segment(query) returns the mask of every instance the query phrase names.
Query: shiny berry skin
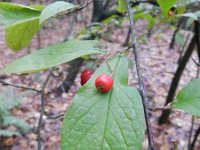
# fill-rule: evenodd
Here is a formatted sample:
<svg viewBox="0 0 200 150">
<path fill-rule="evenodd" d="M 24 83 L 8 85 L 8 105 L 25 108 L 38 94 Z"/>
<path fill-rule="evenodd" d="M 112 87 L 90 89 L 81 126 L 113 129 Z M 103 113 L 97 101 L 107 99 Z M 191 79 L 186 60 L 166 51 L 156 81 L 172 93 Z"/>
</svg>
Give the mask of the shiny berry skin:
<svg viewBox="0 0 200 150">
<path fill-rule="evenodd" d="M 91 77 L 93 73 L 91 70 L 87 69 L 86 69 L 82 72 L 81 77 L 81 85 L 83 86 Z"/>
<path fill-rule="evenodd" d="M 99 76 L 98 76 L 95 81 L 95 85 L 98 91 L 103 92 L 101 93 L 106 93 L 107 92 L 112 88 L 113 84 L 113 80 L 109 75 L 103 74 Z"/>
</svg>

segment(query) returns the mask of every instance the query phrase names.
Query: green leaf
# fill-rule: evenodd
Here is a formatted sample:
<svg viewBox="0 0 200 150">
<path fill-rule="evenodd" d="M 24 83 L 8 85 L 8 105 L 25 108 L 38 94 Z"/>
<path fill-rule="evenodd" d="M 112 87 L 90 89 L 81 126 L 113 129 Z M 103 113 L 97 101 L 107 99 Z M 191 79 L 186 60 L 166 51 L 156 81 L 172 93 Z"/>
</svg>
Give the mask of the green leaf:
<svg viewBox="0 0 200 150">
<path fill-rule="evenodd" d="M 30 126 L 23 120 L 17 117 L 13 116 L 3 116 L 3 126 L 15 125 L 15 126 L 20 128 L 21 132 L 26 133 L 30 130 Z"/>
<path fill-rule="evenodd" d="M 84 150 L 90 150 L 99 149 L 97 150 L 111 149 L 128 150 L 126 149 L 135 150 L 140 150 L 144 139 L 144 135 L 145 125 L 142 102 L 139 92 L 135 88 L 127 86 L 128 82 L 128 61 L 123 57 L 116 57 L 108 62 L 109 66 L 105 63 L 99 67 L 92 77 L 77 93 L 70 108 L 68 110 L 63 123 L 61 133 L 61 150 Z M 114 71 L 113 78 L 114 80 L 113 89 L 106 93 L 101 93 L 95 88 L 94 84 L 96 77 L 102 74 L 110 74 L 109 67 Z"/>
<path fill-rule="evenodd" d="M 175 36 L 175 39 L 176 43 L 182 46 L 184 45 L 184 36 L 178 32 L 177 32 Z"/>
<path fill-rule="evenodd" d="M 4 95 L 0 95 L 0 110 L 8 110 L 17 106 L 21 103 L 21 100 L 15 99 L 16 98 L 11 99 L 10 97 L 5 97 Z"/>
<path fill-rule="evenodd" d="M 23 23 L 32 20 L 36 20 L 34 19 L 39 18 L 41 11 L 38 10 L 31 7 L 26 6 L 17 4 L 11 3 L 0 2 L 0 26 L 4 28 L 8 28 L 8 27 Z"/>
<path fill-rule="evenodd" d="M 196 116 L 200 116 L 200 79 L 196 79 L 190 82 L 180 90 L 175 100 L 172 104 L 173 107 L 176 108 L 180 109 L 186 112 Z"/>
<path fill-rule="evenodd" d="M 17 4 L 0 2 L 0 26 L 3 28 L 5 28 L 5 32 L 6 40 L 8 47 L 15 51 L 17 51 L 28 46 L 36 32 L 39 30 L 39 17 L 41 13 L 42 6 L 37 6 L 37 9 L 35 8 Z"/>
<path fill-rule="evenodd" d="M 197 12 L 194 12 L 195 17 L 189 17 L 187 21 L 186 25 L 187 29 L 193 22 L 196 18 L 196 17 L 199 18 L 200 16 L 200 11 L 195 11 Z"/>
<path fill-rule="evenodd" d="M 194 13 L 185 13 L 183 14 L 178 14 L 175 16 L 181 17 L 182 17 L 182 16 L 191 18 L 195 20 L 198 20 L 198 16 Z"/>
<path fill-rule="evenodd" d="M 158 3 L 162 10 L 162 12 L 164 16 L 168 16 L 168 12 L 172 7 L 175 3 L 177 1 L 175 0 L 157 0 Z"/>
<path fill-rule="evenodd" d="M 143 12 L 136 13 L 133 18 L 136 22 L 137 20 L 141 19 L 145 19 L 148 23 L 147 28 L 150 29 L 153 27 L 154 23 L 154 18 L 148 13 L 150 12 L 145 12 L 141 11 Z"/>
<path fill-rule="evenodd" d="M 0 129 L 0 136 L 14 136 L 12 135 L 20 136 L 20 133 L 16 131 L 6 130 Z"/>
<path fill-rule="evenodd" d="M 188 18 L 188 19 L 186 23 L 186 28 L 187 28 L 192 25 L 192 24 L 194 20 L 193 18 Z"/>
<path fill-rule="evenodd" d="M 37 10 L 41 11 L 46 7 L 43 5 L 30 5 L 29 7 L 33 8 Z"/>
<path fill-rule="evenodd" d="M 64 43 L 57 44 L 41 49 L 21 58 L 20 58 L 16 60 L 10 64 L 6 65 L 6 67 L 1 70 L 0 71 L 2 73 L 27 73 L 34 72 L 47 69 L 61 64 L 72 60 L 81 56 L 92 54 L 103 53 L 99 49 L 94 47 L 97 43 L 97 41 L 89 40 L 77 41 L 79 40 L 71 40 L 73 41 L 68 41 Z"/>
<path fill-rule="evenodd" d="M 122 13 L 127 11 L 127 8 L 125 0 L 118 0 L 117 9 L 118 12 Z"/>
<path fill-rule="evenodd" d="M 39 19 L 32 19 L 34 20 L 27 21 L 23 23 L 18 24 L 10 27 L 5 30 L 5 36 L 7 44 L 8 47 L 15 51 L 17 51 L 28 46 L 30 43 L 35 34 L 39 29 Z"/>
<path fill-rule="evenodd" d="M 16 92 L 14 88 L 12 87 L 7 87 L 6 90 L 1 90 L 0 88 L 0 116 L 7 115 L 11 114 L 10 113 L 9 110 L 16 107 L 20 105 L 22 101 L 22 97 L 23 97 L 26 95 L 21 93 L 20 94 Z"/>
<path fill-rule="evenodd" d="M 40 24 L 44 23 L 44 22 L 53 17 L 57 17 L 56 16 L 68 13 L 73 10 L 78 8 L 78 6 L 72 4 L 67 2 L 59 1 L 54 3 L 53 3 L 49 5 L 46 7 L 45 8 L 42 12 L 40 18 Z"/>
</svg>

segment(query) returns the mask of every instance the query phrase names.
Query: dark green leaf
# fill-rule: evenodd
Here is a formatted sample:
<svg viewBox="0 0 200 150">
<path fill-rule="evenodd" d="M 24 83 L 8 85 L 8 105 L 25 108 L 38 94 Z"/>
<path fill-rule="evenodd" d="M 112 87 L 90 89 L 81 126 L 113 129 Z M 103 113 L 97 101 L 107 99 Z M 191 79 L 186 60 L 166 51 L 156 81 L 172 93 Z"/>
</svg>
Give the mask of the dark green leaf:
<svg viewBox="0 0 200 150">
<path fill-rule="evenodd" d="M 175 39 L 176 43 L 182 46 L 184 45 L 184 36 L 178 32 L 177 32 L 175 36 Z"/>
<path fill-rule="evenodd" d="M 61 64 L 72 60 L 81 56 L 87 55 L 91 54 L 102 53 L 99 49 L 94 47 L 97 43 L 97 41 L 89 40 L 77 41 L 79 40 L 71 40 L 73 41 L 68 41 L 64 43 L 56 44 L 45 48 L 34 52 L 28 55 L 23 57 L 16 60 L 10 64 L 8 64 L 5 68 L 1 70 L 1 73 L 27 73 L 34 72 L 47 69 Z"/>
<path fill-rule="evenodd" d="M 145 122 L 144 119 L 142 103 L 141 98 L 139 92 L 135 88 L 127 86 L 128 82 L 128 61 L 123 57 L 116 57 L 108 62 L 109 66 L 106 64 L 101 65 L 91 78 L 77 93 L 73 101 L 72 106 L 68 109 L 67 114 L 64 119 L 64 121 L 61 132 L 61 150 L 84 150 L 92 150 L 96 149 L 101 150 L 105 149 L 134 150 L 140 150 L 144 139 Z M 106 93 L 101 93 L 97 91 L 94 85 L 95 80 L 98 75 L 103 74 L 110 74 L 109 67 L 114 71 L 113 77 L 114 83 L 112 90 Z"/>
<path fill-rule="evenodd" d="M 175 3 L 177 1 L 175 0 L 157 0 L 158 3 L 162 10 L 162 12 L 164 16 L 168 16 L 168 12 L 172 7 Z"/>
<path fill-rule="evenodd" d="M 180 109 L 186 112 L 196 116 L 200 116 L 200 79 L 196 79 L 190 82 L 181 89 L 178 94 L 175 100 L 172 104 L 173 107 L 176 108 Z"/>
<path fill-rule="evenodd" d="M 20 136 L 20 133 L 16 131 L 6 130 L 4 130 L 0 129 L 0 135 L 3 136 L 14 136 L 12 135 Z"/>
<path fill-rule="evenodd" d="M 22 101 L 22 97 L 24 97 L 24 94 L 20 93 L 20 94 L 16 92 L 14 88 L 12 87 L 7 87 L 6 90 L 1 90 L 0 88 L 0 116 L 7 115 L 9 115 L 10 111 L 9 113 L 9 110 L 18 106 L 19 106 Z"/>
<path fill-rule="evenodd" d="M 30 130 L 30 126 L 23 120 L 14 116 L 7 116 L 7 115 L 3 117 L 3 126 L 15 125 L 15 126 L 20 128 L 21 132 L 26 133 Z"/>
<path fill-rule="evenodd" d="M 0 95 L 0 110 L 8 110 L 17 106 L 21 103 L 21 100 L 18 100 L 14 98 L 12 99 L 9 97 L 5 97 L 4 95 Z"/>
<path fill-rule="evenodd" d="M 70 12 L 70 11 L 78 8 L 78 6 L 72 4 L 67 2 L 59 1 L 57 2 L 55 2 L 51 4 L 46 7 L 45 8 L 42 12 L 40 18 L 40 24 L 44 23 L 47 20 L 53 17 L 55 17 L 59 15 L 65 14 Z"/>
<path fill-rule="evenodd" d="M 188 18 L 186 25 L 186 29 L 187 28 L 192 25 L 192 24 L 194 20 L 193 18 Z"/>
</svg>

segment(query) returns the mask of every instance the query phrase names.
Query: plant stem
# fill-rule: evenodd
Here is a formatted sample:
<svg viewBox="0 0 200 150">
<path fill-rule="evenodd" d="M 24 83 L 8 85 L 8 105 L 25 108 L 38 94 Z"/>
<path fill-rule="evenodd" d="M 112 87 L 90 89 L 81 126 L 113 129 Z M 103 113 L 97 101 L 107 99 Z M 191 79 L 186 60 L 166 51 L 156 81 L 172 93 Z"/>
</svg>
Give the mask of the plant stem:
<svg viewBox="0 0 200 150">
<path fill-rule="evenodd" d="M 5 82 L 5 81 L 0 80 L 0 82 L 2 85 L 16 87 L 14 88 L 19 88 L 27 90 L 35 91 L 36 92 L 41 93 L 41 91 L 34 88 L 32 88 L 20 85 L 17 85 Z"/>
<path fill-rule="evenodd" d="M 139 89 L 142 97 L 142 101 L 144 109 L 145 120 L 146 124 L 148 137 L 149 147 L 150 150 L 155 150 L 153 139 L 152 131 L 151 130 L 151 126 L 149 118 L 147 103 L 147 98 L 146 94 L 145 89 L 143 78 L 140 67 L 140 59 L 139 52 L 137 48 L 136 38 L 135 25 L 133 19 L 133 13 L 132 13 L 130 4 L 129 0 L 125 0 L 128 10 L 128 12 L 130 23 L 131 30 L 132 36 L 131 35 L 132 44 L 134 55 L 136 67 L 138 79 L 139 85 Z"/>
<path fill-rule="evenodd" d="M 196 130 L 196 134 L 195 132 L 194 138 L 191 144 L 190 149 L 190 150 L 194 150 L 195 144 L 197 140 L 200 133 L 200 127 Z"/>
<path fill-rule="evenodd" d="M 43 120 L 43 116 L 45 111 L 44 108 L 45 104 L 44 100 L 45 102 L 45 95 L 44 91 L 51 76 L 53 71 L 53 69 L 51 69 L 45 81 L 44 82 L 44 83 L 41 90 L 41 107 L 39 120 L 37 130 L 37 136 L 38 146 L 38 150 L 41 150 L 41 131 L 40 133 L 42 126 Z"/>
<path fill-rule="evenodd" d="M 189 137 L 188 142 L 188 149 L 190 149 L 192 136 L 194 125 L 194 116 L 192 116 L 191 125 Z"/>
<path fill-rule="evenodd" d="M 195 118 L 196 117 L 192 116 L 191 125 L 189 137 L 188 144 L 188 149 L 192 148 L 191 142 L 193 130 L 194 130 L 194 124 Z M 200 70 L 200 66 L 198 65 L 200 61 L 200 56 L 197 64 L 195 61 L 194 61 L 197 67 L 197 71 L 196 78 L 197 80 L 199 78 Z M 198 46 L 198 50 L 200 51 L 200 46 Z M 197 41 L 198 44 L 196 45 L 200 45 L 199 44 Z M 198 51 L 197 53 L 199 54 Z"/>
</svg>

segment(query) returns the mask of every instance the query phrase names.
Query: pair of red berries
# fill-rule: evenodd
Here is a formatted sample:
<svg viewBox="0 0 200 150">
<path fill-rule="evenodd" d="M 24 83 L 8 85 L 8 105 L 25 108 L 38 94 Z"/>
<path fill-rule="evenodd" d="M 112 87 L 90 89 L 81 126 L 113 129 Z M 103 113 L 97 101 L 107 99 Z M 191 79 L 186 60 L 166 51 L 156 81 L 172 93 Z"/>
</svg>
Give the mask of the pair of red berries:
<svg viewBox="0 0 200 150">
<path fill-rule="evenodd" d="M 98 90 L 103 93 L 107 92 L 111 89 L 113 85 L 113 81 L 111 77 L 109 75 L 103 74 L 99 76 L 98 76 L 95 81 L 95 85 L 97 89 Z M 93 73 L 91 70 L 87 69 L 86 69 L 82 72 L 81 77 L 81 85 L 84 85 L 91 77 Z"/>
</svg>

